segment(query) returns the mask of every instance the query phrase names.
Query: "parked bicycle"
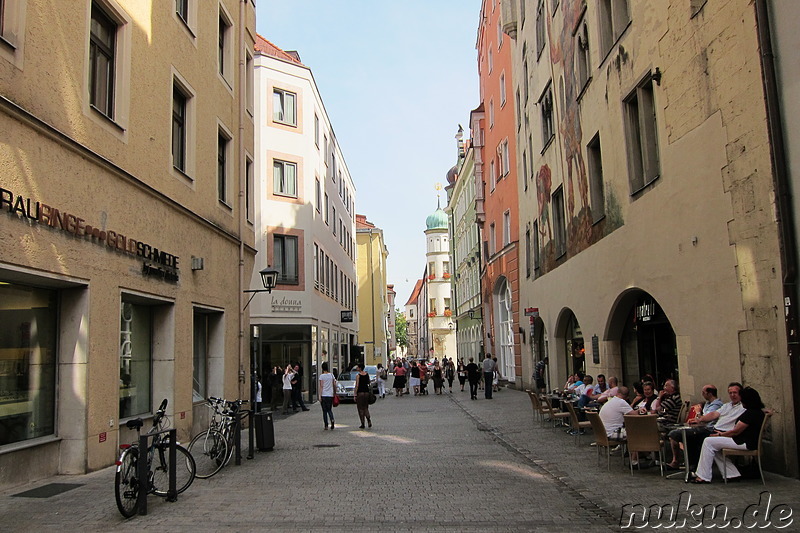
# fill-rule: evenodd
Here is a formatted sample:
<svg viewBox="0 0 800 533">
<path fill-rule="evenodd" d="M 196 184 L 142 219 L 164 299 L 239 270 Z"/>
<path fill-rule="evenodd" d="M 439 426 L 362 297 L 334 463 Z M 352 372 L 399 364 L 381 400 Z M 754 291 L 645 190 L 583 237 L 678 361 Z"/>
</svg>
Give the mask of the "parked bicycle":
<svg viewBox="0 0 800 533">
<path fill-rule="evenodd" d="M 221 470 L 231 459 L 236 446 L 235 439 L 237 428 L 241 427 L 239 422 L 249 414 L 248 410 L 241 409 L 242 404 L 249 403 L 245 400 L 228 401 L 220 398 L 209 397 L 206 406 L 211 410 L 210 424 L 208 429 L 198 434 L 189 442 L 188 449 L 196 461 L 196 477 L 203 479 L 209 478 Z"/>
<path fill-rule="evenodd" d="M 144 421 L 140 418 L 126 422 L 126 427 L 137 430 L 137 439 L 134 443 L 120 445 L 122 452 L 116 463 L 115 490 L 116 501 L 120 512 L 126 519 L 138 514 L 139 497 L 147 497 L 139 491 L 143 484 L 138 477 L 138 462 L 140 457 L 139 438 Z M 165 414 L 168 399 L 164 399 L 153 418 L 153 427 L 147 434 L 154 434 L 146 451 L 148 479 L 148 492 L 163 497 L 169 496 L 169 455 L 171 442 L 168 434 L 159 433 L 169 425 L 169 421 Z M 175 468 L 176 478 L 176 495 L 184 492 L 194 480 L 196 467 L 193 457 L 187 450 L 175 442 L 176 454 Z"/>
</svg>

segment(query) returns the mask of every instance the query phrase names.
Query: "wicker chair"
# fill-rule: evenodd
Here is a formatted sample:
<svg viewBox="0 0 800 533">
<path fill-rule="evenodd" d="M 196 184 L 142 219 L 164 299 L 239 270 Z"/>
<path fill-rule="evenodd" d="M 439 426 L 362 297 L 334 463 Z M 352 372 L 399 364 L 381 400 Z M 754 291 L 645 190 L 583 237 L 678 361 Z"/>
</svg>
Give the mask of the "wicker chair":
<svg viewBox="0 0 800 533">
<path fill-rule="evenodd" d="M 536 392 L 529 390 L 525 391 L 527 392 L 531 401 L 535 419 L 537 416 L 541 423 L 542 427 L 544 427 L 544 416 L 545 412 L 541 400 Z"/>
<path fill-rule="evenodd" d="M 623 449 L 627 440 L 623 438 L 615 439 L 607 436 L 607 432 L 599 413 L 595 412 L 586 412 L 587 417 L 592 428 L 594 434 L 597 451 L 597 458 L 599 463 L 601 447 L 605 448 L 607 457 L 607 470 L 610 470 L 610 465 L 611 447 L 618 445 L 622 445 Z M 621 454 L 622 465 L 624 468 L 624 450 Z"/>
<path fill-rule="evenodd" d="M 575 441 L 576 439 L 576 445 L 578 445 L 580 441 L 581 432 L 586 428 L 591 428 L 591 422 L 587 421 L 579 421 L 575 408 L 572 402 L 566 402 L 567 407 L 570 418 L 572 430 L 574 431 Z"/>
<path fill-rule="evenodd" d="M 549 401 L 545 401 L 541 403 L 543 407 L 543 412 L 549 416 L 549 421 L 553 422 L 553 427 L 556 427 L 556 422 L 561 421 L 562 425 L 565 425 L 564 422 L 570 415 L 568 412 L 563 412 L 558 409 L 552 407 Z"/>
<path fill-rule="evenodd" d="M 659 455 L 659 464 L 662 477 L 664 473 L 664 443 L 659 434 L 659 430 L 657 420 L 657 415 L 644 415 L 632 414 L 624 416 L 627 442 L 627 446 L 629 453 L 640 452 L 651 452 L 658 451 Z M 633 475 L 633 463 L 630 461 L 631 475 Z"/>
<path fill-rule="evenodd" d="M 758 447 L 754 450 L 745 450 L 726 448 L 722 448 L 723 459 L 725 460 L 729 456 L 743 456 L 756 457 L 763 485 L 765 485 L 765 480 L 763 472 L 761 460 L 762 452 L 763 436 L 769 420 L 773 413 L 772 411 L 765 411 L 765 415 L 760 430 L 758 440 Z M 727 485 L 727 461 L 723 461 L 723 477 Z"/>
</svg>

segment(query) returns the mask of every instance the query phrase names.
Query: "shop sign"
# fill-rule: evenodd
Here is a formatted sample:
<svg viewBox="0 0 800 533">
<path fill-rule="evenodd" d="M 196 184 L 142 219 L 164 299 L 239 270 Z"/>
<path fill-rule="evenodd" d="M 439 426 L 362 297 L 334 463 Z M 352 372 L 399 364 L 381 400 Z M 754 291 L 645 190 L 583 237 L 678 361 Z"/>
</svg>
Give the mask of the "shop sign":
<svg viewBox="0 0 800 533">
<path fill-rule="evenodd" d="M 351 310 L 344 310 L 342 311 L 341 312 L 341 320 L 339 320 L 343 323 L 347 323 L 345 322 L 352 323 L 353 321 L 353 311 Z"/>
<path fill-rule="evenodd" d="M 649 321 L 656 315 L 656 304 L 652 301 L 640 304 L 636 308 L 636 316 L 637 320 L 644 322 Z"/>
<path fill-rule="evenodd" d="M 524 309 L 525 316 L 535 317 L 539 317 L 539 308 L 529 307 Z"/>
<path fill-rule="evenodd" d="M 12 191 L 0 187 L 0 210 L 7 208 L 10 213 L 48 227 L 66 232 L 89 241 L 99 246 L 104 246 L 118 252 L 130 255 L 143 260 L 142 274 L 148 277 L 157 277 L 166 281 L 177 282 L 179 278 L 179 257 L 112 230 L 103 230 L 86 223 L 85 219 L 77 215 L 19 195 L 15 195 Z"/>
<path fill-rule="evenodd" d="M 272 295 L 271 306 L 273 312 L 287 312 L 302 313 L 302 300 L 279 296 Z"/>
</svg>

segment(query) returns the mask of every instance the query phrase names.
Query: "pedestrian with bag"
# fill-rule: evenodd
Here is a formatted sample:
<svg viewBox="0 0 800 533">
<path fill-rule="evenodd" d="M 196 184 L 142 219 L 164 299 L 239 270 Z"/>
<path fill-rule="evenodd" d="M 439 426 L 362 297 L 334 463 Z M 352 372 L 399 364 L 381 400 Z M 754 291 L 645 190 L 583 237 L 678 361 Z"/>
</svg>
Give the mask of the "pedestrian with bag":
<svg viewBox="0 0 800 533">
<path fill-rule="evenodd" d="M 469 360 L 469 364 L 466 365 L 466 370 L 470 388 L 470 396 L 473 401 L 477 399 L 478 382 L 480 381 L 481 375 L 478 365 L 474 362 L 474 358 L 470 356 Z"/>
<path fill-rule="evenodd" d="M 463 392 L 467 377 L 467 372 L 462 357 L 459 361 L 457 369 L 458 376 L 458 380 L 460 384 L 461 390 Z"/>
<path fill-rule="evenodd" d="M 377 375 L 376 379 L 378 387 L 378 394 L 381 398 L 385 398 L 385 383 L 388 378 L 388 374 L 387 369 L 383 368 L 382 364 L 378 362 L 377 367 Z"/>
<path fill-rule="evenodd" d="M 396 393 L 396 397 L 398 398 L 402 396 L 404 392 L 406 385 L 406 370 L 403 365 L 399 360 L 395 367 L 394 372 L 394 385 Z"/>
<path fill-rule="evenodd" d="M 449 392 L 452 393 L 452 385 L 455 378 L 455 366 L 451 357 L 446 363 L 445 368 L 445 376 L 448 382 L 449 388 Z"/>
<path fill-rule="evenodd" d="M 358 372 L 356 379 L 355 391 L 356 395 L 356 404 L 359 417 L 361 424 L 359 429 L 365 429 L 365 419 L 370 429 L 372 425 L 369 409 L 371 390 L 371 386 L 369 374 L 364 369 L 364 365 L 360 362 L 357 366 Z"/>
<path fill-rule="evenodd" d="M 329 368 L 327 360 L 321 364 L 322 373 L 319 378 L 320 401 L 322 409 L 324 425 L 324 429 L 328 430 L 328 419 L 330 419 L 330 429 L 333 430 L 335 426 L 334 418 L 332 408 L 333 408 L 334 398 L 336 392 L 337 382 L 334 376 L 328 370 Z"/>
</svg>

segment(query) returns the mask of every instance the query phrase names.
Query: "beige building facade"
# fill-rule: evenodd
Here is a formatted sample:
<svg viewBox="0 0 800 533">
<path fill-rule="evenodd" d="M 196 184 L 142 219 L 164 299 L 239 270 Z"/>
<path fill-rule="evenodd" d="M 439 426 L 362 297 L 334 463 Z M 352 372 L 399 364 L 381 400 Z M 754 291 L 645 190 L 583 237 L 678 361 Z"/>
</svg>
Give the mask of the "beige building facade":
<svg viewBox="0 0 800 533">
<path fill-rule="evenodd" d="M 584 2 L 577 0 L 526 2 L 502 1 L 504 30 L 514 38 L 514 88 L 520 95 L 517 141 L 519 161 L 530 161 L 528 169 L 520 168 L 520 232 L 531 236 L 521 259 L 531 266 L 520 287 L 520 308 L 531 308 L 530 341 L 523 351 L 523 374 L 528 386 L 535 362 L 549 355 L 548 386 L 558 389 L 572 372 L 618 376 L 627 386 L 649 373 L 661 384 L 667 378 L 678 378 L 683 398 L 697 401 L 703 384 L 712 383 L 724 391 L 729 382 L 738 381 L 758 389 L 767 406 L 777 411 L 766 439 L 771 467 L 797 476 L 794 403 L 785 329 L 779 235 L 754 2 L 630 2 L 623 0 Z"/>
<path fill-rule="evenodd" d="M 60 473 L 81 473 L 114 464 L 119 445 L 135 437 L 123 424 L 128 418 L 149 417 L 164 397 L 169 400 L 167 413 L 183 442 L 203 423 L 205 396 L 249 397 L 244 377 L 249 357 L 242 290 L 247 288 L 255 256 L 250 172 L 253 159 L 252 72 L 255 15 L 252 3 L 229 0 L 181 3 L 128 0 L 83 0 L 75 2 L 19 1 L 0 4 L 0 347 L 0 488 Z"/>
</svg>

